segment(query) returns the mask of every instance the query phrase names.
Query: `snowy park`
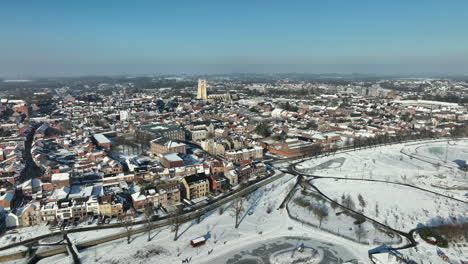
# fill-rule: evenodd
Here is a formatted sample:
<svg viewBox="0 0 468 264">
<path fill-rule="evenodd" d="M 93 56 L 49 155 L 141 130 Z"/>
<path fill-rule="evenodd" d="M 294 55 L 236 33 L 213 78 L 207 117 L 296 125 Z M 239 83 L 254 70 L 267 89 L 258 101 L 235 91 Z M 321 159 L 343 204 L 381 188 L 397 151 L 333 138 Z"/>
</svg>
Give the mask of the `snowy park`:
<svg viewBox="0 0 468 264">
<path fill-rule="evenodd" d="M 379 182 L 365 182 L 358 180 L 317 179 L 312 182 L 316 186 L 326 195 L 341 204 L 345 204 L 362 213 L 367 216 L 384 223 L 397 230 L 408 231 L 417 227 L 418 224 L 422 224 L 432 226 L 448 223 L 458 224 L 467 221 L 468 211 L 468 204 L 451 199 L 438 195 L 402 185 Z"/>
<path fill-rule="evenodd" d="M 468 182 L 466 161 L 468 160 L 468 140 L 438 140 L 404 144 L 398 144 L 339 152 L 335 154 L 307 160 L 296 165 L 295 170 L 309 177 L 308 182 L 320 190 L 320 192 L 334 201 L 394 229 L 406 232 L 421 226 L 460 226 L 468 222 Z M 464 238 L 449 242 L 448 248 L 441 249 L 422 240 L 416 231 L 413 236 L 418 244 L 415 248 L 400 250 L 402 254 L 419 263 L 444 263 L 441 257 L 442 252 L 457 264 L 457 260 L 466 260 L 468 249 Z M 339 222 L 341 216 L 335 216 L 336 210 L 322 200 L 308 197 L 303 193 L 300 198 L 312 204 L 323 206 L 327 204 L 328 213 L 321 226 L 325 229 L 345 225 Z M 296 211 L 292 213 L 316 225 L 320 224 L 316 215 L 312 217 L 305 215 L 304 211 Z M 371 233 L 368 232 L 361 240 L 369 242 Z M 372 227 L 363 223 L 364 230 Z M 346 236 L 353 235 L 351 231 L 342 235 Z M 374 236 L 380 237 L 377 231 Z M 381 260 L 387 256 L 380 256 Z"/>
<path fill-rule="evenodd" d="M 287 206 L 291 217 L 307 225 L 316 227 L 322 230 L 348 239 L 356 242 L 368 245 L 376 245 L 385 244 L 400 245 L 409 242 L 397 234 L 365 219 L 331 203 L 324 199 L 320 196 L 313 192 L 306 192 L 297 190 Z"/>
<path fill-rule="evenodd" d="M 408 144 L 397 144 L 343 152 L 308 160 L 297 165 L 296 170 L 301 173 L 318 176 L 341 178 L 374 179 L 409 184 L 463 200 L 468 201 L 468 175 L 465 169 L 468 158 L 468 140 L 458 141 L 431 141 Z"/>
</svg>

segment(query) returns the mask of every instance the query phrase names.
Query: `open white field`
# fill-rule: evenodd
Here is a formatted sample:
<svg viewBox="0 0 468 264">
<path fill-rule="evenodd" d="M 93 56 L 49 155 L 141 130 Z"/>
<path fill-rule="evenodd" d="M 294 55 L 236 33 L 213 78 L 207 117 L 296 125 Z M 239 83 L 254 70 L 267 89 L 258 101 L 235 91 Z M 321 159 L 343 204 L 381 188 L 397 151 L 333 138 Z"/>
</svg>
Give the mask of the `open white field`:
<svg viewBox="0 0 468 264">
<path fill-rule="evenodd" d="M 359 226 L 355 223 L 360 218 L 348 213 L 340 207 L 332 206 L 331 203 L 324 199 L 322 199 L 310 192 L 296 191 L 293 197 L 288 204 L 288 208 L 290 212 L 291 216 L 309 225 L 315 226 L 325 231 L 333 233 L 337 235 L 345 237 L 355 241 L 368 244 L 372 247 L 372 245 L 391 244 L 397 246 L 409 243 L 406 239 L 401 237 L 396 233 L 386 230 L 381 226 L 376 225 L 370 221 L 366 221 Z M 321 221 L 316 209 L 322 210 L 326 212 L 326 216 Z"/>
<path fill-rule="evenodd" d="M 468 174 L 464 171 L 459 169 L 459 165 L 468 159 L 468 141 L 460 141 L 440 142 L 428 141 L 410 145 L 398 144 L 373 148 L 340 153 L 334 155 L 308 160 L 297 165 L 297 171 L 312 175 L 331 177 L 373 179 L 378 179 L 409 184 L 468 201 Z"/>
<path fill-rule="evenodd" d="M 468 221 L 468 204 L 417 189 L 405 186 L 387 183 L 362 181 L 358 180 L 317 179 L 312 181 L 323 193 L 339 203 L 343 205 L 343 198 L 350 199 L 353 208 L 367 216 L 390 226 L 395 229 L 408 232 L 419 224 L 434 226 L 446 223 L 460 224 Z M 360 195 L 363 199 L 358 199 Z"/>
<path fill-rule="evenodd" d="M 370 263 L 367 254 L 368 247 L 331 234 L 312 227 L 305 226 L 289 218 L 285 209 L 276 210 L 294 183 L 294 178 L 289 174 L 280 179 L 259 189 L 250 195 L 245 203 L 245 208 L 239 228 L 234 229 L 235 217 L 229 203 L 221 215 L 217 209 L 205 216 L 199 224 L 195 221 L 183 224 L 180 228 L 178 241 L 174 241 L 174 234 L 169 227 L 151 231 L 153 239 L 148 243 L 146 233 L 133 236 L 131 244 L 127 244 L 126 239 L 121 239 L 83 250 L 80 254 L 83 263 L 156 263 L 182 263 L 182 260 L 191 259 L 191 263 L 225 263 L 229 259 L 247 249 L 252 250 L 263 247 L 267 244 L 285 243 L 285 247 L 291 248 L 291 242 L 286 241 L 290 237 L 297 237 L 296 241 L 292 245 L 304 243 L 306 246 L 327 245 L 328 257 L 341 260 L 342 262 L 352 258 L 360 259 L 363 263 Z M 103 236 L 98 232 L 89 232 L 81 234 L 69 234 L 72 240 L 82 241 Z M 190 244 L 190 240 L 201 236 L 209 237 L 205 245 L 194 249 Z M 255 262 L 255 250 L 250 259 Z M 49 263 L 47 258 L 38 263 Z M 262 263 L 259 257 L 257 262 L 248 263 Z M 64 256 L 63 262 L 69 261 Z M 279 252 L 286 248 L 279 248 Z M 52 260 L 57 262 L 57 257 Z"/>
</svg>

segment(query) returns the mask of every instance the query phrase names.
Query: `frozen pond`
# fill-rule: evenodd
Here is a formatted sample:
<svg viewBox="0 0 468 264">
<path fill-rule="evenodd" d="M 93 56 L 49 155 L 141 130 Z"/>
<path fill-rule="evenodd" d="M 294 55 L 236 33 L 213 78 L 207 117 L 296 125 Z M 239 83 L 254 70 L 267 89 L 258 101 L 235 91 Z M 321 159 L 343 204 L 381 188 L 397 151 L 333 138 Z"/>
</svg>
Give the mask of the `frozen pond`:
<svg viewBox="0 0 468 264">
<path fill-rule="evenodd" d="M 306 247 L 310 247 L 316 249 L 321 259 L 316 262 L 306 262 L 309 263 L 331 264 L 340 263 L 344 263 L 349 260 L 357 258 L 348 250 L 339 245 L 316 240 L 310 238 L 294 237 L 284 237 L 280 238 L 263 241 L 245 246 L 235 252 L 229 253 L 219 257 L 210 263 L 242 264 L 273 264 L 269 259 L 276 253 L 291 250 L 291 256 L 293 253 L 293 249 L 297 248 L 303 243 Z M 301 254 L 303 253 L 296 252 L 293 254 Z"/>
</svg>

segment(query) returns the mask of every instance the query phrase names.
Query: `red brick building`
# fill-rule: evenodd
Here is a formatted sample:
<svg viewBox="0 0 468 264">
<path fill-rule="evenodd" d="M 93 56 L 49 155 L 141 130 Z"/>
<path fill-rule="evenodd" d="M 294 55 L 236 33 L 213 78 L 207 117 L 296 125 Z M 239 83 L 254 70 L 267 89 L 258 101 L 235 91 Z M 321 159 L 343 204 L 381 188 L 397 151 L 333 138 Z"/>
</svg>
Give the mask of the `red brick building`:
<svg viewBox="0 0 468 264">
<path fill-rule="evenodd" d="M 173 153 L 169 153 L 167 154 L 161 154 L 160 157 L 160 162 L 163 166 L 167 168 L 182 167 L 183 165 L 183 161 L 177 154 Z"/>
</svg>

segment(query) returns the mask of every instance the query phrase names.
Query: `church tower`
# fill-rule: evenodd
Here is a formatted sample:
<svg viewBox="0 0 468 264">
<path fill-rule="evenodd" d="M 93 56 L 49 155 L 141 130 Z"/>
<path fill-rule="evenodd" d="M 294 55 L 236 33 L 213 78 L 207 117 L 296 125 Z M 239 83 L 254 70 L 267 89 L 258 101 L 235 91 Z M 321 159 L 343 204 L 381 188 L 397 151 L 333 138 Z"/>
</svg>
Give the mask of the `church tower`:
<svg viewBox="0 0 468 264">
<path fill-rule="evenodd" d="M 197 99 L 207 100 L 207 85 L 206 80 L 202 79 L 199 79 L 198 82 Z"/>
</svg>

